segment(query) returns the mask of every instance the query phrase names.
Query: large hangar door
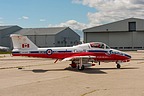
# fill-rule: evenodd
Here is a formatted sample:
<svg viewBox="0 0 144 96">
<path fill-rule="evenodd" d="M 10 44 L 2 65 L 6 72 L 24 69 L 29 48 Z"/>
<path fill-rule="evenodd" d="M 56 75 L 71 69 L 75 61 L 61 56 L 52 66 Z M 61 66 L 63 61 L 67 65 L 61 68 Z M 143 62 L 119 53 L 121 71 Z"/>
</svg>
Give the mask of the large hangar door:
<svg viewBox="0 0 144 96">
<path fill-rule="evenodd" d="M 28 38 L 36 45 L 38 45 L 36 43 L 35 36 L 33 35 L 27 35 Z"/>
<path fill-rule="evenodd" d="M 39 47 L 44 47 L 45 45 L 45 39 L 44 41 L 45 36 L 36 36 L 35 39 L 36 43 L 38 46 Z"/>
<path fill-rule="evenodd" d="M 48 47 L 55 47 L 55 36 L 51 35 L 45 35 L 45 46 Z"/>
<path fill-rule="evenodd" d="M 99 33 L 95 32 L 96 33 L 87 33 L 86 39 L 88 39 L 85 41 L 90 42 L 102 42 L 108 44 L 109 44 L 109 34 L 107 33 L 101 33 L 103 32 Z"/>
<path fill-rule="evenodd" d="M 144 46 L 144 32 L 133 32 L 133 45 L 134 49 L 142 49 Z"/>
<path fill-rule="evenodd" d="M 40 47 L 53 47 L 54 45 L 54 36 L 42 35 L 40 36 L 36 36 L 36 44 Z"/>
<path fill-rule="evenodd" d="M 113 33 L 109 33 L 109 46 L 114 47 L 122 48 L 126 49 L 130 49 L 131 46 L 132 48 L 132 33 L 130 32 L 111 32 Z"/>
</svg>

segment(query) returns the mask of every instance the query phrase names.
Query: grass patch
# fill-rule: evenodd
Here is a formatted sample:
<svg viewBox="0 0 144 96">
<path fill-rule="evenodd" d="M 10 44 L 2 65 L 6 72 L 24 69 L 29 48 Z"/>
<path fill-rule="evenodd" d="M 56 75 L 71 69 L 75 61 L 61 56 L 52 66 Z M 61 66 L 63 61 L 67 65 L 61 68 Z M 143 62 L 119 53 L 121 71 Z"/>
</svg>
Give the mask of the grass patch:
<svg viewBox="0 0 144 96">
<path fill-rule="evenodd" d="M 0 51 L 0 54 L 11 54 L 11 51 Z"/>
</svg>

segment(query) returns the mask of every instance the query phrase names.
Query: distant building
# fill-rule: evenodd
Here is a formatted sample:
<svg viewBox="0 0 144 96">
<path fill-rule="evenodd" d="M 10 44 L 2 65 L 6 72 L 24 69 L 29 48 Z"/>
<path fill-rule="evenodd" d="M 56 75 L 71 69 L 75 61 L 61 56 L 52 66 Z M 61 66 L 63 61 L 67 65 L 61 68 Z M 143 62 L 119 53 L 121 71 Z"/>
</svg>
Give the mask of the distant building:
<svg viewBox="0 0 144 96">
<path fill-rule="evenodd" d="M 56 47 L 71 46 L 79 44 L 80 40 L 80 36 L 78 34 L 68 27 L 53 27 L 51 28 L 25 28 L 17 32 L 16 33 L 28 36 L 28 38 L 32 40 L 32 42 L 33 42 L 39 47 Z"/>
<path fill-rule="evenodd" d="M 116 49 L 127 50 L 133 50 L 144 49 L 144 19 L 133 18 L 129 18 L 124 20 L 123 20 L 102 25 L 93 27 L 91 28 L 85 29 L 83 30 L 84 34 L 84 42 L 95 42 L 95 41 L 99 42 L 103 42 L 107 44 L 111 47 Z"/>
<path fill-rule="evenodd" d="M 21 27 L 17 26 L 0 26 L 0 46 L 11 47 L 11 37 L 10 39 L 9 35 L 15 33 L 17 31 L 23 29 Z"/>
<path fill-rule="evenodd" d="M 0 26 L 0 46 L 3 46 L 12 48 L 12 44 L 11 39 L 9 36 L 11 35 L 9 34 L 19 34 L 23 35 L 28 36 L 29 39 L 33 42 L 39 47 L 56 47 L 71 46 L 76 45 L 80 43 L 80 36 L 78 34 L 68 27 L 60 27 L 44 28 L 22 28 L 18 26 Z"/>
</svg>

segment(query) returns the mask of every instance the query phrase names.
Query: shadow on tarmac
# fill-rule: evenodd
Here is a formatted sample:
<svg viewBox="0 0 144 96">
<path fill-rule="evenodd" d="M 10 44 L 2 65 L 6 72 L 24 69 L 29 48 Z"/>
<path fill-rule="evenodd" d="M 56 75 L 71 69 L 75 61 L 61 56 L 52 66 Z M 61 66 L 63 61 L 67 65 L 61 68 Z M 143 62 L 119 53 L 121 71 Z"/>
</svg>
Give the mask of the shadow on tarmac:
<svg viewBox="0 0 144 96">
<path fill-rule="evenodd" d="M 24 71 L 31 71 L 35 73 L 44 73 L 50 71 L 64 71 L 66 69 L 50 69 L 46 70 L 42 69 L 38 69 L 28 70 L 23 69 L 25 70 L 21 70 Z"/>
<path fill-rule="evenodd" d="M 75 68 L 68 67 L 64 69 L 66 70 L 76 72 L 78 72 L 90 74 L 108 74 L 106 72 L 102 71 L 100 70 L 102 69 L 94 68 L 85 68 L 85 69 L 80 71 L 76 68 Z"/>
<path fill-rule="evenodd" d="M 106 74 L 108 73 L 103 71 L 106 70 L 122 70 L 135 69 L 139 69 L 137 68 L 132 67 L 130 68 L 123 68 L 119 69 L 115 68 L 85 68 L 85 70 L 80 71 L 76 69 L 78 68 L 73 68 L 69 67 L 64 69 L 67 70 L 76 72 L 80 72 L 90 74 Z"/>
<path fill-rule="evenodd" d="M 48 70 L 40 69 L 26 70 L 21 70 L 24 71 L 31 71 L 35 73 L 44 73 L 50 71 L 70 71 L 83 73 L 90 74 L 107 74 L 107 73 L 103 71 L 105 70 L 124 70 L 135 69 L 139 69 L 135 67 L 123 68 L 119 69 L 115 68 L 85 68 L 85 70 L 80 71 L 76 68 L 66 67 L 68 68 L 62 69 L 46 69 Z"/>
</svg>

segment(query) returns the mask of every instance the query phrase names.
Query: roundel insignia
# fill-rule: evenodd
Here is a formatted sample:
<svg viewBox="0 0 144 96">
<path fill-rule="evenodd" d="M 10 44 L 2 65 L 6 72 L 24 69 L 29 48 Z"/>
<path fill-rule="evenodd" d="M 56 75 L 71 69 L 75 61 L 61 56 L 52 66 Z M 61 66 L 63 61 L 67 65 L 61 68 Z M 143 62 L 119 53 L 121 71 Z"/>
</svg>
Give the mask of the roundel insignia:
<svg viewBox="0 0 144 96">
<path fill-rule="evenodd" d="M 50 49 L 49 49 L 45 52 L 49 55 L 50 55 L 54 52 Z"/>
</svg>

